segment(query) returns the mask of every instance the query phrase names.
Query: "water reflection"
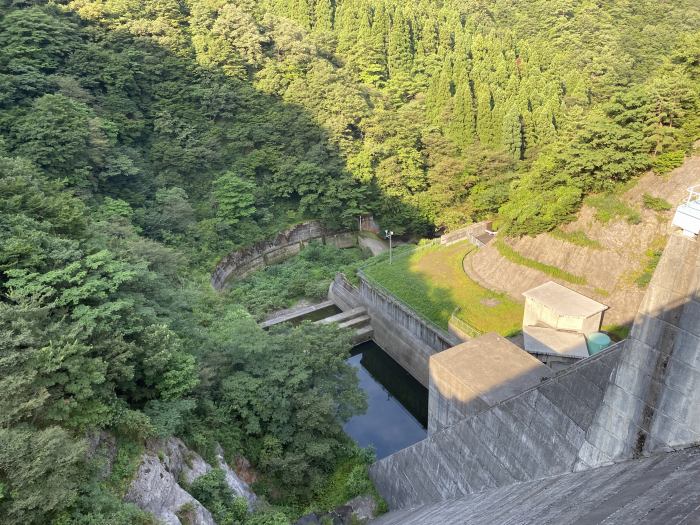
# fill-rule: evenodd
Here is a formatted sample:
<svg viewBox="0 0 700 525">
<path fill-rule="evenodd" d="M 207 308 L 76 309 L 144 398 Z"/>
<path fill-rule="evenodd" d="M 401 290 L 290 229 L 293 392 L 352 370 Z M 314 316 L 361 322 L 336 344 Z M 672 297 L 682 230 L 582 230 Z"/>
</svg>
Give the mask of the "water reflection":
<svg viewBox="0 0 700 525">
<path fill-rule="evenodd" d="M 428 400 L 428 391 L 375 343 L 371 341 L 355 347 L 348 363 L 357 368 L 361 388 L 367 393 L 368 408 L 365 414 L 354 417 L 345 424 L 344 429 L 362 448 L 369 445 L 374 446 L 378 460 L 427 437 L 426 436 Z"/>
</svg>

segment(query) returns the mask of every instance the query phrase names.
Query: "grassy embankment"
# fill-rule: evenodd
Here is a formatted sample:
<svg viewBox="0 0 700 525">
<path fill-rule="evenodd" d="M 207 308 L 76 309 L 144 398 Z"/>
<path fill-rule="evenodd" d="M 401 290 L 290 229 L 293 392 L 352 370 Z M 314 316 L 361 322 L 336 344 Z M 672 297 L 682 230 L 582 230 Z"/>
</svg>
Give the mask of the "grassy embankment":
<svg viewBox="0 0 700 525">
<path fill-rule="evenodd" d="M 393 264 L 389 265 L 387 256 L 383 255 L 374 263 L 363 268 L 365 275 L 392 293 L 421 315 L 445 329 L 452 313 L 458 307 L 458 317 L 481 332 L 495 332 L 505 336 L 515 333 L 520 329 L 524 307 L 506 295 L 483 288 L 465 274 L 462 265 L 465 255 L 475 248 L 465 241 L 450 246 L 431 246 L 413 251 L 406 248 L 396 249 Z"/>
</svg>

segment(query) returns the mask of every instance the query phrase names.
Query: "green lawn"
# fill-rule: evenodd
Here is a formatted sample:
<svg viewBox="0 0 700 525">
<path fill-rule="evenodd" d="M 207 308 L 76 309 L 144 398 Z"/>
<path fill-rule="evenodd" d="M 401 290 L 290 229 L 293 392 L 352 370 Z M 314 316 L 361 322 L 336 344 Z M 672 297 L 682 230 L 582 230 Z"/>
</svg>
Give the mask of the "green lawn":
<svg viewBox="0 0 700 525">
<path fill-rule="evenodd" d="M 521 326 L 523 311 L 522 305 L 503 294 L 494 292 L 482 287 L 468 277 L 463 271 L 462 262 L 465 255 L 475 248 L 467 240 L 450 246 L 432 246 L 406 254 L 397 253 L 391 266 L 387 260 L 366 266 L 363 270 L 370 280 L 374 280 L 406 303 L 419 313 L 445 329 L 452 312 L 459 306 L 459 317 L 481 332 L 496 332 L 502 335 L 508 335 L 518 331 Z"/>
</svg>

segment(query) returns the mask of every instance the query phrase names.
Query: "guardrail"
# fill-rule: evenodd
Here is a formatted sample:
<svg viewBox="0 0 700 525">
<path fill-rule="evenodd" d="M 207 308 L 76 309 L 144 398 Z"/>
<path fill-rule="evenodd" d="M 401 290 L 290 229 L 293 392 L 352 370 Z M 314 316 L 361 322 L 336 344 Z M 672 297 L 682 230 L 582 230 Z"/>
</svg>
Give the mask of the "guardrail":
<svg viewBox="0 0 700 525">
<path fill-rule="evenodd" d="M 429 329 L 440 342 L 440 349 L 434 347 L 437 345 L 430 345 L 428 341 L 424 341 L 438 351 L 455 345 L 459 343 L 453 334 L 441 327 L 418 312 L 377 281 L 366 274 L 359 268 L 357 273 L 362 283 L 375 292 L 381 294 L 387 302 L 393 303 L 403 310 L 407 315 L 412 317 Z"/>
<path fill-rule="evenodd" d="M 472 325 L 468 322 L 458 316 L 460 309 L 458 306 L 452 313 L 448 325 L 450 329 L 455 328 L 469 337 L 474 338 L 481 336 L 483 332 Z"/>
</svg>

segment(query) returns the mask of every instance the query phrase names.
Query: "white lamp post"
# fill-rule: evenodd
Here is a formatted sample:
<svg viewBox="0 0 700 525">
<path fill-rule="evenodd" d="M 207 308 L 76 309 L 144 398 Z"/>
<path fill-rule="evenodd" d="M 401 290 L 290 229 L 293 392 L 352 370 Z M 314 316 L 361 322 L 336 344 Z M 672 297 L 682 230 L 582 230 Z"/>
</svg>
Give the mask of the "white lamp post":
<svg viewBox="0 0 700 525">
<path fill-rule="evenodd" d="M 389 241 L 389 264 L 392 264 L 392 237 L 394 232 L 393 231 L 385 230 L 385 236 Z"/>
</svg>

